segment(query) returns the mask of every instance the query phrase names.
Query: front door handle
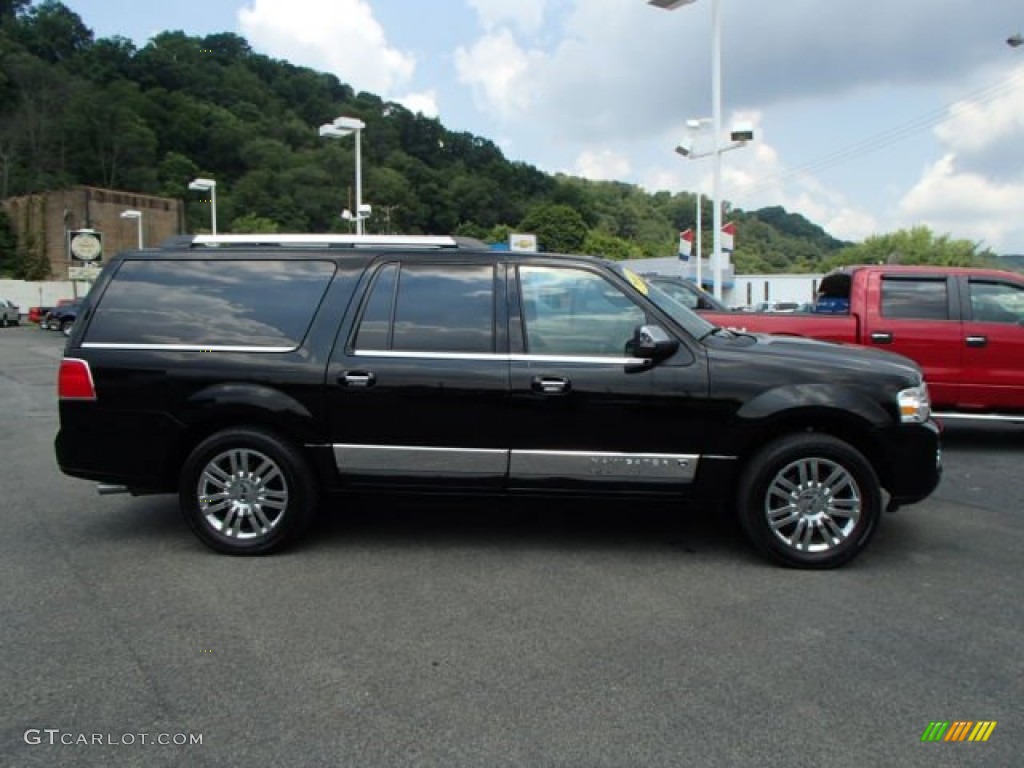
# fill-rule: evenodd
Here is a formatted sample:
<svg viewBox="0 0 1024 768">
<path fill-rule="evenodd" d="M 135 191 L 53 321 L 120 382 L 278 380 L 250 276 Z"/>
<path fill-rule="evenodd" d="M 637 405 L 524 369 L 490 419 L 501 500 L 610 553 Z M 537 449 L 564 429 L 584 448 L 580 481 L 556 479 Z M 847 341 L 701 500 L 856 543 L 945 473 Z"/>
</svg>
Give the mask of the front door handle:
<svg viewBox="0 0 1024 768">
<path fill-rule="evenodd" d="M 893 342 L 893 334 L 889 332 L 873 332 L 871 335 L 871 339 L 874 343 L 881 344 L 888 344 Z"/>
<path fill-rule="evenodd" d="M 338 379 L 339 383 L 351 387 L 371 387 L 375 382 L 375 376 L 372 372 L 358 371 L 345 371 Z"/>
<path fill-rule="evenodd" d="M 532 379 L 531 386 L 533 391 L 545 394 L 559 394 L 567 392 L 570 388 L 570 382 L 566 379 L 554 377 L 541 376 L 537 376 Z"/>
<path fill-rule="evenodd" d="M 970 347 L 983 347 L 987 346 L 987 337 L 979 335 L 966 336 L 966 345 Z"/>
</svg>

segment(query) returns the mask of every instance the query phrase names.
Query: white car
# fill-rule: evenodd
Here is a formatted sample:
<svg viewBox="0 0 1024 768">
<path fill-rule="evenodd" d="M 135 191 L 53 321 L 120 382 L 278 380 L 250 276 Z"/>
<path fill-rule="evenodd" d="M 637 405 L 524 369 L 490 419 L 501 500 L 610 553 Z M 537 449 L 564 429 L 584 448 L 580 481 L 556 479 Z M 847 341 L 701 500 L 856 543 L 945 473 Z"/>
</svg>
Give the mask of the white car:
<svg viewBox="0 0 1024 768">
<path fill-rule="evenodd" d="M 0 327 L 6 327 L 9 325 L 19 325 L 20 321 L 20 309 L 10 301 L 5 299 L 0 299 Z"/>
</svg>

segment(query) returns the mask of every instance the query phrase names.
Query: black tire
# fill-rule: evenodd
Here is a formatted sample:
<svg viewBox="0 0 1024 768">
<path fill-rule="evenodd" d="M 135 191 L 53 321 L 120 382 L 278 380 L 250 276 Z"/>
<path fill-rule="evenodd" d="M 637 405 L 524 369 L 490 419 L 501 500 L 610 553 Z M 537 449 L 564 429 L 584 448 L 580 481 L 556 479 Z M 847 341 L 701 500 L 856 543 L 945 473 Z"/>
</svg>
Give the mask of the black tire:
<svg viewBox="0 0 1024 768">
<path fill-rule="evenodd" d="M 0 328 L 6 328 L 8 324 L 8 320 L 5 314 L 4 316 L 0 316 Z"/>
<path fill-rule="evenodd" d="M 255 428 L 230 428 L 214 434 L 201 442 L 190 454 L 182 469 L 179 485 L 179 505 L 187 523 L 202 542 L 218 552 L 234 555 L 261 555 L 279 551 L 302 535 L 315 514 L 317 505 L 317 489 L 312 471 L 295 446 L 270 432 Z"/>
<path fill-rule="evenodd" d="M 74 324 L 74 320 L 64 320 L 60 325 L 60 330 L 64 336 L 69 337 L 73 330 Z"/>
<path fill-rule="evenodd" d="M 805 433 L 786 436 L 765 446 L 747 464 L 741 479 L 737 501 L 738 520 L 746 536 L 758 552 L 776 562 L 791 567 L 814 569 L 834 568 L 850 561 L 864 549 L 877 529 L 882 509 L 882 496 L 878 476 L 863 455 L 848 443 L 828 435 Z"/>
</svg>

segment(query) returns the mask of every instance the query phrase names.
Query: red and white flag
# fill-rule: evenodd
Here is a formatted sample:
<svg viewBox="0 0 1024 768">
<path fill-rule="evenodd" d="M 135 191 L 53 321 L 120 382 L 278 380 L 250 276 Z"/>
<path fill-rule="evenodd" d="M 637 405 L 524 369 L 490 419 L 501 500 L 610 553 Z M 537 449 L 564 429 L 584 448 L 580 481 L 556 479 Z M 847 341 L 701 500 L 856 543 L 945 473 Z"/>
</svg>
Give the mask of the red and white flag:
<svg viewBox="0 0 1024 768">
<path fill-rule="evenodd" d="M 678 255 L 681 260 L 687 261 L 692 253 L 694 234 L 692 228 L 688 229 L 679 233 L 679 246 Z"/>
<path fill-rule="evenodd" d="M 721 250 L 730 252 L 734 251 L 735 231 L 735 225 L 733 222 L 729 222 L 722 227 L 721 234 Z"/>
</svg>

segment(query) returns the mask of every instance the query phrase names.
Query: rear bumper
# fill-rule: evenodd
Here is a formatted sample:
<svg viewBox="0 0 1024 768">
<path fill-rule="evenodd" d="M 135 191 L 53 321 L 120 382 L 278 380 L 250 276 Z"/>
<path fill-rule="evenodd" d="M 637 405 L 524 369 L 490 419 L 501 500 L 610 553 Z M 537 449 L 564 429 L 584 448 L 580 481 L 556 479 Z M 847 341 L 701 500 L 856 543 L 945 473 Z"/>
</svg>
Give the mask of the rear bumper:
<svg viewBox="0 0 1024 768">
<path fill-rule="evenodd" d="M 881 458 L 883 470 L 880 474 L 883 485 L 892 497 L 892 501 L 900 505 L 916 503 L 928 497 L 938 486 L 942 475 L 942 464 L 940 428 L 933 420 L 919 425 L 898 425 L 883 430 L 880 436 Z"/>
</svg>

